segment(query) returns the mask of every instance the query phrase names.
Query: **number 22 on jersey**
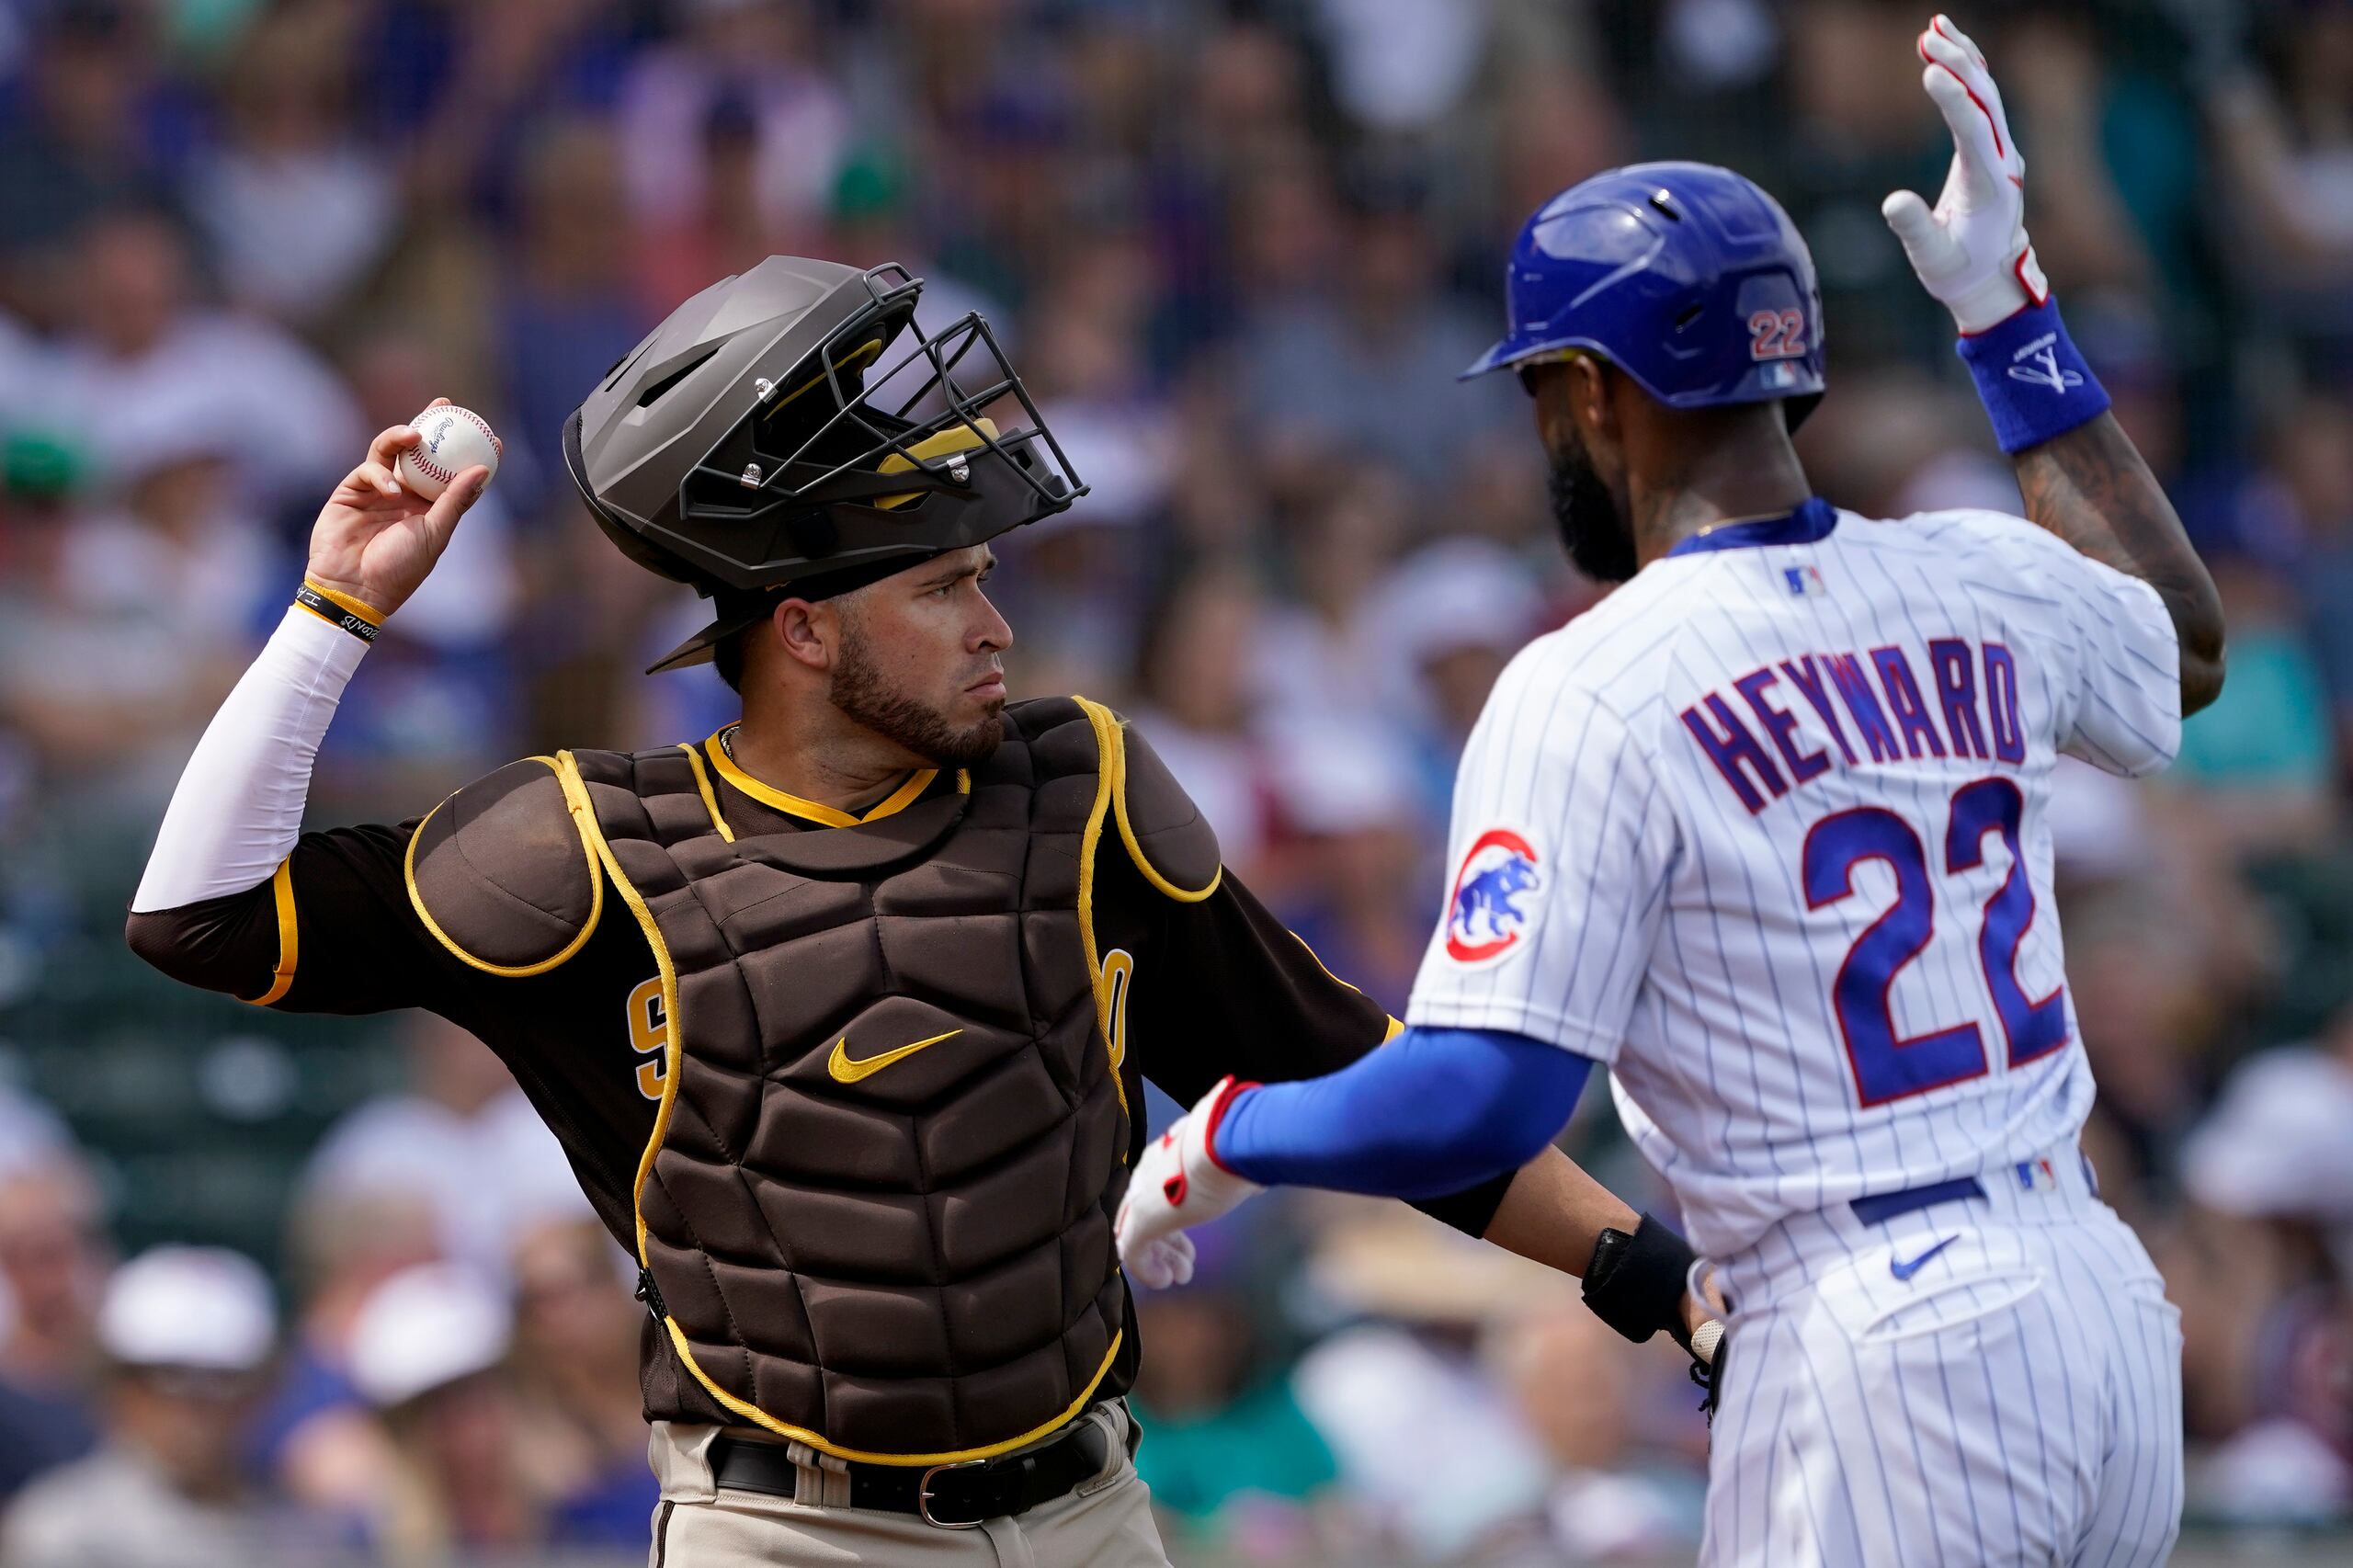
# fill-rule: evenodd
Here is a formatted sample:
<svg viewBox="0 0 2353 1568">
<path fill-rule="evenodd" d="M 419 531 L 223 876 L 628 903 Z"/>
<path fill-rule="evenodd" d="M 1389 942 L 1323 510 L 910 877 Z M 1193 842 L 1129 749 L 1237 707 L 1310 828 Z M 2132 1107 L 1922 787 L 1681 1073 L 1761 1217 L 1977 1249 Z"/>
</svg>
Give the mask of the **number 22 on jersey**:
<svg viewBox="0 0 2353 1568">
<path fill-rule="evenodd" d="M 1895 902 L 1852 943 L 1833 983 L 1833 1001 L 1861 1107 L 1867 1108 L 1983 1076 L 1990 1070 L 1979 1025 L 1969 1021 L 1905 1037 L 1895 1032 L 1890 994 L 1897 973 L 1926 949 L 1935 935 L 1935 902 L 1927 849 L 1913 824 L 1893 812 L 1870 806 L 1835 812 L 1813 824 L 1803 844 L 1802 872 L 1809 909 L 1824 909 L 1854 895 L 1854 869 L 1869 860 L 1882 861 L 1896 879 Z M 2008 1065 L 2017 1069 L 2067 1044 L 2063 983 L 2039 1000 L 2027 998 L 2016 974 L 2018 954 L 2035 915 L 2035 899 L 2020 841 L 2023 797 L 2009 779 L 1990 777 L 1964 785 L 1951 798 L 1943 849 L 1944 872 L 1956 876 L 1984 865 L 1984 838 L 1997 833 L 2009 857 L 2009 871 L 1980 913 L 1977 950 L 2003 1031 Z"/>
</svg>

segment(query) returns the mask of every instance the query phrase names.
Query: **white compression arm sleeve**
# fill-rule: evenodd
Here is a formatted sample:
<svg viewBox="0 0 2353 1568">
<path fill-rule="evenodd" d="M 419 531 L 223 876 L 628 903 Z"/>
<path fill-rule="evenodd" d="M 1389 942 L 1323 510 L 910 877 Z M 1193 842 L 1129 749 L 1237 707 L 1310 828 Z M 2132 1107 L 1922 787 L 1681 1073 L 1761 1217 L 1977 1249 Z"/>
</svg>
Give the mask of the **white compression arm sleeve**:
<svg viewBox="0 0 2353 1568">
<path fill-rule="evenodd" d="M 346 687 L 368 647 L 362 641 L 298 605 L 289 608 L 279 627 L 223 703 L 194 751 L 171 800 L 131 908 L 135 914 L 160 911 L 255 888 L 269 879 L 298 840 L 314 757 Z"/>
</svg>

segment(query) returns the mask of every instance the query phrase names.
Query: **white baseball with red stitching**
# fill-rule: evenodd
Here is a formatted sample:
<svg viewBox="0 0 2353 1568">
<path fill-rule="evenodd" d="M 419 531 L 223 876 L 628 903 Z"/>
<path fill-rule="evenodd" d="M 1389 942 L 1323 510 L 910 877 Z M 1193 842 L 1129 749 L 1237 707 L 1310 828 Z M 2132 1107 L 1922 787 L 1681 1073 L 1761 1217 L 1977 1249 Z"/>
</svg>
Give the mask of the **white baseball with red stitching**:
<svg viewBox="0 0 2353 1568">
<path fill-rule="evenodd" d="M 1882 203 L 1882 211 L 1927 290 L 1951 311 L 1962 334 L 1979 334 L 2048 297 L 2048 286 L 2023 226 L 2025 164 L 2007 125 L 2003 102 L 1981 51 L 1944 16 L 1938 14 L 1918 39 L 1924 85 L 1946 120 L 1956 148 L 1944 187 L 1933 210 L 1909 190 L 1895 191 Z"/>
<path fill-rule="evenodd" d="M 427 500 L 439 497 L 459 473 L 472 466 L 484 466 L 495 477 L 504 446 L 484 418 L 468 409 L 449 404 L 427 408 L 409 423 L 424 437 L 417 446 L 401 453 L 396 465 L 396 476 L 404 486 Z"/>
<path fill-rule="evenodd" d="M 1235 1096 L 1249 1086 L 1227 1075 L 1192 1108 L 1149 1144 L 1134 1169 L 1114 1224 L 1121 1262 L 1131 1282 L 1149 1289 L 1163 1289 L 1189 1280 L 1194 1251 L 1183 1230 L 1224 1215 L 1264 1188 L 1222 1166 L 1214 1149 L 1215 1132 Z"/>
</svg>

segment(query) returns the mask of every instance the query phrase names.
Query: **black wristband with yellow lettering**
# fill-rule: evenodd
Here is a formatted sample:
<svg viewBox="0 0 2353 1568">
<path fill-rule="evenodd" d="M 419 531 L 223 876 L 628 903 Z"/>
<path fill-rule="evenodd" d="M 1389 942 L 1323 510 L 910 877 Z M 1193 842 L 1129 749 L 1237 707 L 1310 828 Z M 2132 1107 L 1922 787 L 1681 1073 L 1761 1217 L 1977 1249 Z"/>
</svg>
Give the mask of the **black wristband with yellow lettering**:
<svg viewBox="0 0 2353 1568">
<path fill-rule="evenodd" d="M 295 603 L 367 643 L 372 644 L 380 634 L 383 615 L 360 600 L 323 586 L 306 577 L 295 593 Z"/>
</svg>

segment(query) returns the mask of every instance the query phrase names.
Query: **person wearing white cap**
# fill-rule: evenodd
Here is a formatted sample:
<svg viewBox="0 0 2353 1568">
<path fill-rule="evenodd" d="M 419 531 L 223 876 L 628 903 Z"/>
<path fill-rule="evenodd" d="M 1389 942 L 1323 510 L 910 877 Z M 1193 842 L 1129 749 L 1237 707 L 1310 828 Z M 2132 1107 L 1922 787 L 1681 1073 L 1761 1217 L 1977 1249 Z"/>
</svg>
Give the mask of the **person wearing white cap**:
<svg viewBox="0 0 2353 1568">
<path fill-rule="evenodd" d="M 512 1338 L 512 1312 L 505 1295 L 474 1271 L 442 1262 L 407 1267 L 384 1281 L 366 1301 L 353 1324 L 348 1369 L 356 1389 L 376 1408 L 399 1454 L 400 1467 L 370 1523 L 374 1547 L 386 1562 L 441 1562 L 454 1553 L 512 1553 L 540 1545 L 544 1499 L 529 1469 L 530 1445 L 522 1439 L 513 1392 L 499 1375 Z"/>
<path fill-rule="evenodd" d="M 277 1348 L 278 1315 L 267 1281 L 257 1266 L 239 1254 L 217 1248 L 166 1245 L 144 1253 L 114 1273 L 100 1307 L 96 1332 L 106 1372 L 104 1443 L 92 1456 L 45 1475 L 28 1487 L 0 1529 L 0 1560 L 14 1568 L 79 1568 L 102 1562 L 109 1568 L 239 1568 L 263 1559 L 265 1544 L 282 1550 L 289 1534 L 246 1490 L 240 1440 Z"/>
</svg>

